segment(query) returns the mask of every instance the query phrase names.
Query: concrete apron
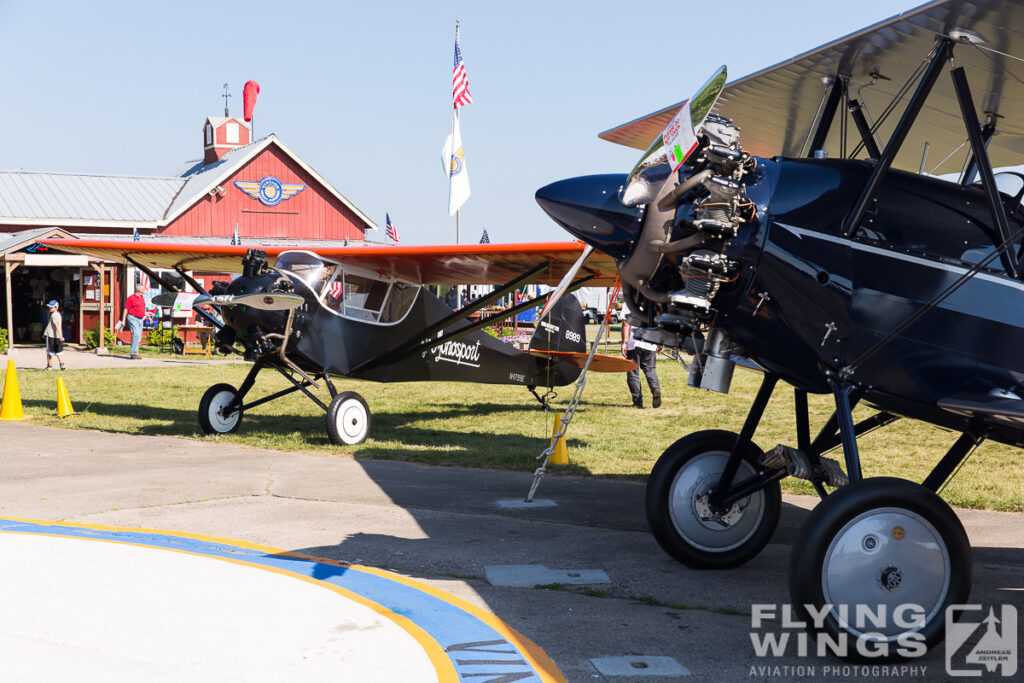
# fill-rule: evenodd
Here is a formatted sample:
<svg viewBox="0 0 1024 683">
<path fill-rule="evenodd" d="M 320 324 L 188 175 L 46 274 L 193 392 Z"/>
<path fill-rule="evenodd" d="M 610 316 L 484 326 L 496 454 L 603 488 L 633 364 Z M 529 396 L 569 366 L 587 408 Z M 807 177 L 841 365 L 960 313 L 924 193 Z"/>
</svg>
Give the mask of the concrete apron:
<svg viewBox="0 0 1024 683">
<path fill-rule="evenodd" d="M 41 427 L 27 423 L 0 423 L 0 547 L 0 661 L 33 647 L 92 653 L 107 680 L 122 678 L 222 679 L 179 667 L 203 656 L 217 673 L 217 656 L 260 661 L 277 681 L 283 666 L 316 666 L 352 644 L 369 649 L 352 667 L 410 667 L 393 679 L 396 669 L 359 668 L 331 680 L 434 680 L 448 671 L 429 658 L 438 651 L 415 639 L 409 628 L 425 631 L 464 680 L 557 680 L 560 674 L 571 681 L 674 680 L 691 673 L 693 680 L 780 680 L 780 674 L 755 667 L 817 666 L 808 679 L 836 679 L 822 667 L 844 664 L 832 657 L 758 657 L 751 647 L 752 604 L 787 604 L 789 550 L 814 499 L 786 496 L 779 528 L 765 551 L 744 566 L 723 572 L 690 571 L 660 551 L 645 526 L 642 483 L 550 475 L 541 485 L 536 508 L 508 505 L 528 491 L 530 474 L 352 459 L 331 453 L 280 452 L 216 442 Z M 958 510 L 974 546 L 975 574 L 972 602 L 1024 606 L 1024 515 Z M 944 650 L 941 646 L 916 662 L 928 680 L 945 678 Z M 484 633 L 446 635 L 443 629 L 458 613 Z M 27 676 L 38 679 L 67 678 L 83 665 L 69 654 L 63 676 Z M 373 594 L 362 589 L 370 579 L 388 588 Z M 303 635 L 289 642 L 278 621 Z M 423 602 L 426 619 L 414 613 L 414 598 Z M 11 539 L 38 541 L 41 545 L 5 545 Z M 295 644 L 287 653 L 277 648 L 279 641 Z M 389 612 L 409 620 L 405 629 Z M 517 568 L 534 578 L 522 583 Z M 22 519 L 57 522 L 42 526 Z"/>
</svg>

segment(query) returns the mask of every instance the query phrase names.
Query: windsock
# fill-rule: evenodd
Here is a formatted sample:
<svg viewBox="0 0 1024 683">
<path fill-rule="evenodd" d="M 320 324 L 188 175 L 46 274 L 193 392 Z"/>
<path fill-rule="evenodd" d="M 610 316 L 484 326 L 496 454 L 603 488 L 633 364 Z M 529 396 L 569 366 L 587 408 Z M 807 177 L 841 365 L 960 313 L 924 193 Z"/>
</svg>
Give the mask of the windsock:
<svg viewBox="0 0 1024 683">
<path fill-rule="evenodd" d="M 260 86 L 256 81 L 250 80 L 245 83 L 243 90 L 243 114 L 245 122 L 251 122 L 253 116 L 253 112 L 258 95 L 260 91 Z"/>
</svg>

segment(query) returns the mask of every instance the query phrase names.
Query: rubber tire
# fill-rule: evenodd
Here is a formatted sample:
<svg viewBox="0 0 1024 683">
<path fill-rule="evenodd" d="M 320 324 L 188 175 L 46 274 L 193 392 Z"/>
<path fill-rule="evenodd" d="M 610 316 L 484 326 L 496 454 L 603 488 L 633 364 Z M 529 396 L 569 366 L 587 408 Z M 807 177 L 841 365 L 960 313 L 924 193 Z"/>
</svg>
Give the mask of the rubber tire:
<svg viewBox="0 0 1024 683">
<path fill-rule="evenodd" d="M 371 427 L 371 415 L 366 402 L 361 395 L 355 392 L 347 391 L 337 394 L 331 401 L 326 416 L 326 429 L 329 439 L 333 444 L 343 446 L 357 445 L 364 442 L 368 437 Z M 353 415 L 348 411 L 357 410 L 361 407 L 362 417 L 356 414 L 355 418 L 363 417 L 365 421 L 365 427 L 357 433 L 349 433 L 339 426 L 340 421 L 346 417 L 345 413 L 349 413 L 347 417 L 352 420 Z"/>
<path fill-rule="evenodd" d="M 760 491 L 763 495 L 764 513 L 751 535 L 738 546 L 722 551 L 709 551 L 691 544 L 676 527 L 669 509 L 673 485 L 679 472 L 698 456 L 717 451 L 731 452 L 738 434 L 722 430 L 706 430 L 687 435 L 670 446 L 658 459 L 647 482 L 645 497 L 645 507 L 648 524 L 659 545 L 676 560 L 694 569 L 721 569 L 739 566 L 757 555 L 769 541 L 778 523 L 781 507 L 781 492 L 778 480 L 771 482 Z M 756 471 L 759 467 L 757 462 L 762 451 L 752 442 L 743 457 Z M 742 466 L 736 476 L 735 482 L 745 478 Z"/>
<path fill-rule="evenodd" d="M 238 432 L 244 411 L 238 410 L 238 419 L 229 428 L 224 429 L 222 425 L 215 424 L 211 419 L 211 405 L 218 396 L 225 392 L 230 392 L 232 397 L 237 396 L 237 391 L 231 384 L 221 383 L 212 386 L 205 392 L 199 404 L 198 419 L 201 429 L 205 435 L 231 433 Z"/>
<path fill-rule="evenodd" d="M 846 524 L 861 514 L 877 508 L 900 508 L 916 513 L 930 524 L 945 542 L 950 564 L 949 587 L 936 615 L 919 630 L 924 637 L 926 647 L 930 649 L 945 637 L 945 614 L 947 605 L 966 603 L 971 589 L 973 568 L 971 547 L 962 524 L 951 507 L 936 494 L 920 484 L 899 478 L 880 477 L 866 479 L 844 486 L 820 502 L 806 519 L 792 549 L 789 578 L 791 601 L 795 610 L 814 633 L 813 621 L 803 605 L 811 604 L 819 611 L 825 603 L 822 575 L 825 557 L 832 542 Z M 891 651 L 889 657 L 864 657 L 857 652 L 854 642 L 855 635 L 845 630 L 830 613 L 820 630 L 835 638 L 842 632 L 849 634 L 848 656 L 853 659 L 863 659 L 875 662 L 901 658 Z"/>
</svg>

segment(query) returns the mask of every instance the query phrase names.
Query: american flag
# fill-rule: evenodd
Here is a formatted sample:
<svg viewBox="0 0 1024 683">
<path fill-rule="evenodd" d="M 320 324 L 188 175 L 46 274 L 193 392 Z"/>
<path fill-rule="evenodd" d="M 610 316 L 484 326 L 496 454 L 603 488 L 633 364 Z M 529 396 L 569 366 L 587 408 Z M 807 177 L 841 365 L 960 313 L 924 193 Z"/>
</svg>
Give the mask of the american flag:
<svg viewBox="0 0 1024 683">
<path fill-rule="evenodd" d="M 389 214 L 386 213 L 386 237 L 392 240 L 396 245 L 400 243 L 400 239 L 396 229 L 390 219 Z"/>
<path fill-rule="evenodd" d="M 139 284 L 143 286 L 147 291 L 150 289 L 150 279 L 148 275 L 144 272 L 140 270 L 139 273 Z"/>
<path fill-rule="evenodd" d="M 480 240 L 480 244 L 489 244 L 490 242 L 489 236 L 486 229 L 484 227 L 483 232 Z"/>
<path fill-rule="evenodd" d="M 340 299 L 342 295 L 343 287 L 341 280 L 336 280 L 331 283 L 329 288 L 330 296 L 336 299 Z"/>
<path fill-rule="evenodd" d="M 138 230 L 137 226 L 133 228 L 133 241 L 140 241 L 140 234 Z"/>
<path fill-rule="evenodd" d="M 468 82 L 459 44 L 457 29 L 455 44 L 453 78 L 453 99 L 454 109 L 458 110 L 461 107 L 472 103 L 472 98 L 468 88 Z"/>
</svg>

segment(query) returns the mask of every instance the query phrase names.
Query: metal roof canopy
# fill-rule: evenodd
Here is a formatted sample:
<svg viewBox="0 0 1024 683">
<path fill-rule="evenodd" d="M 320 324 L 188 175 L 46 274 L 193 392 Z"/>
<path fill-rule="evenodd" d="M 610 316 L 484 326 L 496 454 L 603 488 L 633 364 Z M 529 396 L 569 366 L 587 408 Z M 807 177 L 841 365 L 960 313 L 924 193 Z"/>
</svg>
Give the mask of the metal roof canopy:
<svg viewBox="0 0 1024 683">
<path fill-rule="evenodd" d="M 809 147 L 819 113 L 836 77 L 848 77 L 851 97 L 860 101 L 870 123 L 876 120 L 914 74 L 919 75 L 927 65 L 937 37 L 964 30 L 978 34 L 985 41 L 979 45 L 957 44 L 953 54 L 954 65 L 965 67 L 979 111 L 998 115 L 995 133 L 987 147 L 994 166 L 1016 165 L 1024 161 L 1024 119 L 1017 113 L 1024 110 L 1024 64 L 1017 55 L 1024 56 L 1024 3 L 1001 0 L 977 0 L 967 3 L 951 0 L 937 0 L 906 12 L 728 84 L 713 111 L 730 118 L 741 128 L 743 148 L 761 156 L 799 156 L 810 153 Z M 940 76 L 892 166 L 917 172 L 927 141 L 932 161 L 924 169 L 939 173 L 960 171 L 970 150 L 952 78 Z M 682 103 L 678 103 L 600 134 L 600 138 L 644 150 L 668 123 Z M 883 147 L 898 123 L 900 107 L 876 130 Z M 822 147 L 830 157 L 839 157 L 842 145 L 837 124 Z M 861 139 L 855 128 L 850 127 L 846 149 L 852 151 Z M 913 87 L 899 95 L 900 105 L 908 100 Z M 937 168 L 933 166 L 956 150 L 952 156 Z"/>
</svg>

